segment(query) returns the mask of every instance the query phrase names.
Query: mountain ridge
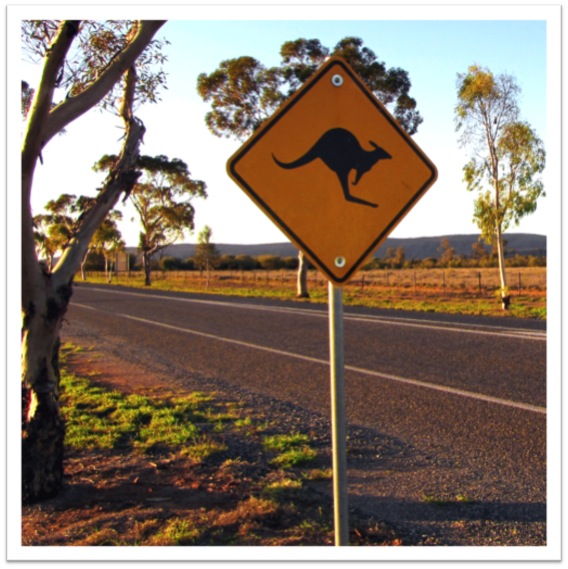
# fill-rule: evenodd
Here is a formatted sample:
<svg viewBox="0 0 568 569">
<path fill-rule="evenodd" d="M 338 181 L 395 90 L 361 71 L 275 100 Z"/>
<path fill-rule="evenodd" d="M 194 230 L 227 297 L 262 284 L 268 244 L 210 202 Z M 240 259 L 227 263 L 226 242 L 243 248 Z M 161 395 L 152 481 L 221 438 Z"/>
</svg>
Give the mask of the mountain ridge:
<svg viewBox="0 0 568 569">
<path fill-rule="evenodd" d="M 479 241 L 479 234 L 455 234 L 431 237 L 403 238 L 388 238 L 375 252 L 373 256 L 381 258 L 385 256 L 388 249 L 403 248 L 407 259 L 414 259 L 419 260 L 431 257 L 439 258 L 442 241 L 447 240 L 457 256 L 463 255 L 471 257 L 473 244 Z M 253 257 L 261 255 L 276 255 L 280 257 L 297 256 L 298 250 L 291 242 L 278 242 L 274 243 L 246 244 L 236 244 L 214 243 L 221 255 L 249 255 Z M 528 233 L 511 233 L 505 235 L 507 256 L 521 255 L 546 256 L 546 236 Z M 184 259 L 191 257 L 195 254 L 196 244 L 184 243 L 172 244 L 161 252 L 160 257 L 169 256 Z M 128 253 L 135 253 L 138 249 L 134 247 L 126 247 Z M 483 243 L 488 252 L 491 248 Z"/>
</svg>

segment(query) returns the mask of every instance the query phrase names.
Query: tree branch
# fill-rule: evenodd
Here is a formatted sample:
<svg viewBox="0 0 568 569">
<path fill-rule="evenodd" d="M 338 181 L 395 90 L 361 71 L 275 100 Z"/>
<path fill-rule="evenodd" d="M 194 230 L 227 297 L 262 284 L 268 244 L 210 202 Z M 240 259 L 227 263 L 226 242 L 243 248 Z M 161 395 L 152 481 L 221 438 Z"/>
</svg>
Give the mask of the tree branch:
<svg viewBox="0 0 568 569">
<path fill-rule="evenodd" d="M 123 51 L 116 55 L 107 67 L 93 83 L 77 96 L 67 99 L 55 107 L 51 112 L 49 116 L 45 134 L 45 143 L 74 120 L 99 103 L 132 65 L 148 45 L 158 30 L 164 25 L 166 21 L 154 21 L 146 20 L 140 22 L 137 32 L 131 42 Z"/>
<path fill-rule="evenodd" d="M 68 282 L 79 269 L 84 255 L 95 232 L 118 201 L 122 193 L 129 194 L 141 174 L 136 168 L 139 155 L 139 149 L 145 130 L 142 122 L 132 117 L 131 112 L 135 89 L 133 84 L 136 80 L 136 74 L 127 71 L 124 91 L 123 116 L 126 131 L 122 151 L 115 164 L 110 170 L 104 185 L 94 204 L 87 212 L 82 220 L 76 233 L 63 253 L 53 272 L 54 278 L 61 284 Z"/>
<path fill-rule="evenodd" d="M 22 305 L 26 310 L 34 295 L 34 290 L 43 285 L 41 269 L 38 263 L 33 234 L 33 219 L 30 200 L 35 168 L 45 140 L 45 125 L 51 107 L 58 74 L 75 37 L 78 33 L 79 21 L 63 21 L 56 35 L 48 50 L 39 87 L 36 92 L 28 116 L 22 148 L 21 198 L 22 226 Z"/>
</svg>

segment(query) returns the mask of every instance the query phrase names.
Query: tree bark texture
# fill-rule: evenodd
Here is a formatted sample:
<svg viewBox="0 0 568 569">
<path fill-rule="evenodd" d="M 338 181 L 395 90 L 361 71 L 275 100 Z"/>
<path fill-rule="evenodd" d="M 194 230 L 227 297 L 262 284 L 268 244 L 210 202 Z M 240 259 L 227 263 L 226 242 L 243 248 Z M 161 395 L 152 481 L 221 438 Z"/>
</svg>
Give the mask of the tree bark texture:
<svg viewBox="0 0 568 569">
<path fill-rule="evenodd" d="M 151 286 L 151 254 L 144 251 L 143 250 L 142 257 L 144 274 L 145 278 L 145 283 L 144 281 L 145 286 Z"/>
<path fill-rule="evenodd" d="M 501 302 L 503 310 L 508 310 L 511 302 L 511 295 L 509 294 L 506 273 L 504 251 L 501 227 L 497 223 L 496 236 L 500 283 Z"/>
<path fill-rule="evenodd" d="M 59 336 L 62 323 L 72 292 L 71 283 L 54 287 L 52 276 L 45 274 L 44 295 L 39 295 L 25 308 L 22 341 L 22 496 L 24 503 L 55 496 L 61 487 L 63 475 L 63 447 L 65 428 L 59 409 Z"/>
<path fill-rule="evenodd" d="M 495 237 L 497 248 L 499 273 L 500 279 L 500 292 L 502 308 L 504 310 L 508 310 L 510 305 L 511 297 L 508 291 L 504 252 L 500 209 L 499 190 L 499 183 L 497 169 L 495 169 L 494 182 L 496 219 L 495 232 Z"/>
</svg>

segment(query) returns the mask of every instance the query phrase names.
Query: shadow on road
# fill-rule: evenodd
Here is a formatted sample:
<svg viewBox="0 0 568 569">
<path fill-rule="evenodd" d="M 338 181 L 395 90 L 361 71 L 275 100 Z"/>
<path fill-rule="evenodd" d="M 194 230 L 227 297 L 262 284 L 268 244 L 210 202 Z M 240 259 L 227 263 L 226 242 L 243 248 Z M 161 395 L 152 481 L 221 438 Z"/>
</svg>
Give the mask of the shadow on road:
<svg viewBox="0 0 568 569">
<path fill-rule="evenodd" d="M 469 521 L 476 520 L 500 522 L 546 522 L 546 503 L 533 503 L 470 501 L 464 502 L 456 500 L 452 501 L 416 501 L 385 497 L 378 497 L 370 495 L 360 495 L 355 501 L 365 503 L 365 509 L 381 513 L 382 518 L 387 519 L 393 515 L 397 520 L 406 521 Z"/>
</svg>

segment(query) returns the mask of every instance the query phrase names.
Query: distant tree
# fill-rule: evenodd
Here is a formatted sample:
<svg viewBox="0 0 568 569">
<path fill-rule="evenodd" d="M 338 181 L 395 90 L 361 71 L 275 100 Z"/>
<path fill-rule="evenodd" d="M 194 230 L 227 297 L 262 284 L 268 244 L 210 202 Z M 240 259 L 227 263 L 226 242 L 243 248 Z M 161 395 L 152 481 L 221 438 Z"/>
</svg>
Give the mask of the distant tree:
<svg viewBox="0 0 568 569">
<path fill-rule="evenodd" d="M 455 109 L 456 129 L 461 132 L 459 140 L 462 147 L 469 146 L 474 156 L 464 167 L 464 178 L 468 190 L 479 192 L 474 207 L 474 217 L 485 241 L 496 246 L 500 278 L 500 293 L 503 310 L 508 309 L 511 297 L 508 291 L 502 235 L 512 223 L 516 224 L 525 216 L 535 211 L 538 199 L 545 194 L 540 176 L 545 166 L 545 151 L 542 142 L 528 123 L 520 121 L 518 99 L 520 90 L 514 77 L 505 74 L 495 75 L 488 69 L 472 64 L 466 73 L 457 74 L 457 105 Z"/>
<path fill-rule="evenodd" d="M 92 271 L 98 271 L 96 272 L 104 271 L 105 265 L 105 261 L 103 256 L 99 254 L 93 253 L 89 253 L 86 258 L 81 268 L 81 272 Z M 83 281 L 84 279 L 84 275 L 82 275 Z"/>
<path fill-rule="evenodd" d="M 205 226 L 198 234 L 198 242 L 194 259 L 196 267 L 202 271 L 206 270 L 206 288 L 208 291 L 210 284 L 210 270 L 215 267 L 218 261 L 220 254 L 216 246 L 211 242 L 212 234 L 212 230 L 209 226 Z"/>
<path fill-rule="evenodd" d="M 405 251 L 403 247 L 397 247 L 395 254 L 394 261 L 397 268 L 401 268 L 404 266 L 406 255 L 405 256 Z"/>
<path fill-rule="evenodd" d="M 233 270 L 237 268 L 237 266 L 234 255 L 226 254 L 220 254 L 216 263 L 216 268 L 219 270 Z"/>
<path fill-rule="evenodd" d="M 420 267 L 426 269 L 430 269 L 436 267 L 438 264 L 438 258 L 428 257 L 422 260 L 420 264 Z"/>
<path fill-rule="evenodd" d="M 281 257 L 277 255 L 267 254 L 257 256 L 257 260 L 261 268 L 267 270 L 278 270 L 284 268 L 284 263 Z"/>
<path fill-rule="evenodd" d="M 440 246 L 437 251 L 440 253 L 439 260 L 439 265 L 444 266 L 450 266 L 454 259 L 455 253 L 455 248 L 452 247 L 448 239 L 449 238 L 442 238 Z"/>
<path fill-rule="evenodd" d="M 488 257 L 487 251 L 484 245 L 478 240 L 473 243 L 471 247 L 472 251 L 472 257 L 476 262 L 480 263 L 484 259 Z"/>
<path fill-rule="evenodd" d="M 59 492 L 63 479 L 63 446 L 65 427 L 59 405 L 59 359 L 60 331 L 73 290 L 73 280 L 94 233 L 123 193 L 130 191 L 138 175 L 135 163 L 144 129 L 142 123 L 134 118 L 134 104 L 157 100 L 159 90 L 166 79 L 160 69 L 165 57 L 161 53 L 162 42 L 152 39 L 165 21 L 57 21 L 36 20 L 22 22 L 21 33 L 23 54 L 34 63 L 44 62 L 38 86 L 23 85 L 23 110 L 26 119 L 21 150 L 21 183 L 22 203 L 21 220 L 22 290 L 22 496 L 25 503 L 53 496 Z M 78 222 L 77 228 L 55 266 L 49 272 L 39 261 L 36 248 L 32 194 L 34 174 L 44 148 L 71 123 L 96 106 L 102 106 L 115 111 L 124 125 L 124 134 L 120 156 L 99 192 L 95 204 Z"/>
<path fill-rule="evenodd" d="M 60 254 L 69 246 L 78 229 L 80 222 L 94 204 L 96 199 L 85 196 L 77 197 L 71 194 L 63 194 L 58 198 L 50 201 L 46 204 L 44 213 L 34 216 L 34 236 L 36 243 L 39 257 L 45 259 L 45 267 L 48 272 L 52 272 L 55 255 Z M 108 276 L 107 268 L 111 253 L 115 252 L 124 246 L 116 222 L 123 216 L 118 210 L 111 210 L 95 232 L 81 260 L 81 273 L 84 281 L 84 267 L 89 254 L 94 251 L 102 255 L 105 260 L 105 272 Z"/>
<path fill-rule="evenodd" d="M 235 261 L 239 270 L 254 270 L 259 268 L 258 260 L 249 255 L 241 254 L 235 256 Z"/>
<path fill-rule="evenodd" d="M 194 230 L 194 208 L 191 202 L 194 197 L 207 197 L 205 182 L 192 179 L 187 166 L 182 160 L 175 158 L 170 160 L 165 156 L 161 155 L 156 157 L 140 156 L 137 161 L 137 168 L 143 173 L 140 179 L 133 187 L 129 197 L 138 214 L 142 228 L 139 246 L 142 254 L 143 268 L 145 275 L 145 286 L 151 286 L 152 256 L 184 237 L 186 233 Z M 115 163 L 116 157 L 106 155 L 93 168 L 98 171 L 108 170 Z"/>
<path fill-rule="evenodd" d="M 283 258 L 284 268 L 291 270 L 295 270 L 298 269 L 298 258 L 294 256 L 288 256 Z"/>
<path fill-rule="evenodd" d="M 346 37 L 337 43 L 333 50 L 323 46 L 318 39 L 299 39 L 284 43 L 280 49 L 281 61 L 279 67 L 267 68 L 253 57 L 243 56 L 221 62 L 218 69 L 209 74 L 203 73 L 198 76 L 197 90 L 205 102 L 210 102 L 212 110 L 206 114 L 205 121 L 212 133 L 218 136 L 244 139 L 249 136 L 289 97 L 319 68 L 326 58 L 332 55 L 343 57 L 361 77 L 377 98 L 391 110 L 396 118 L 409 134 L 415 134 L 423 119 L 416 109 L 416 102 L 409 94 L 411 84 L 407 72 L 400 68 L 387 68 L 359 37 Z M 302 252 L 298 258 L 298 296 L 307 296 L 307 264 Z"/>
<path fill-rule="evenodd" d="M 125 247 L 125 243 L 118 228 L 117 223 L 122 217 L 121 211 L 113 210 L 96 230 L 91 243 L 89 251 L 102 255 L 104 259 L 104 266 L 105 276 L 108 283 L 112 282 L 113 270 L 115 268 L 116 258 L 119 252 L 124 251 Z M 83 268 L 86 257 L 86 255 L 82 265 Z"/>
<path fill-rule="evenodd" d="M 77 219 L 76 196 L 69 194 L 63 194 L 55 200 L 51 200 L 46 204 L 44 213 L 35 215 L 33 219 L 34 231 L 34 239 L 36 244 L 38 255 L 45 260 L 45 267 L 50 274 L 52 270 L 54 258 L 57 253 L 61 253 L 68 245 L 76 230 Z"/>
<path fill-rule="evenodd" d="M 165 256 L 160 259 L 159 264 L 160 269 L 164 271 L 174 271 L 182 269 L 183 265 L 183 261 L 177 257 L 169 256 Z"/>
<path fill-rule="evenodd" d="M 397 247 L 396 249 L 389 247 L 386 251 L 385 256 L 385 260 L 390 267 L 394 269 L 399 269 L 403 267 L 405 262 L 405 251 L 403 247 Z"/>
</svg>

